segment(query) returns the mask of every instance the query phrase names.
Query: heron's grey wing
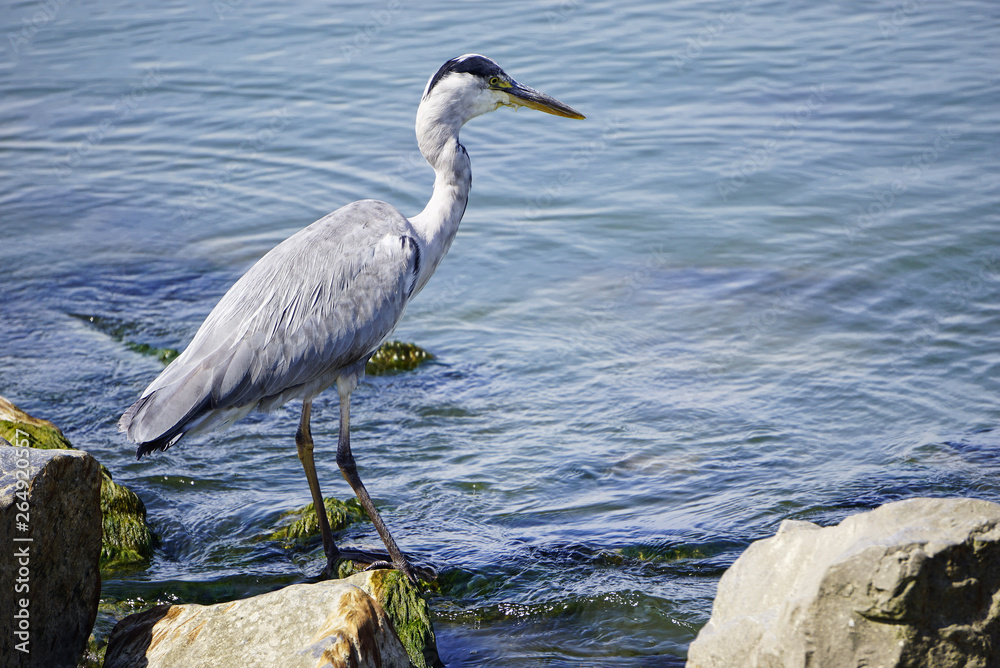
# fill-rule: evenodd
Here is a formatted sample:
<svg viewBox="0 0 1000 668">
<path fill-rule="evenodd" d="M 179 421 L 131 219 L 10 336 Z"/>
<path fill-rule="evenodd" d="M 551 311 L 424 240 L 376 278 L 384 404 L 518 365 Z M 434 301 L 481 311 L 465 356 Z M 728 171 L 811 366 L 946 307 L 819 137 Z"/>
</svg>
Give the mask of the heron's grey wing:
<svg viewBox="0 0 1000 668">
<path fill-rule="evenodd" d="M 366 359 L 397 324 L 419 271 L 419 249 L 408 222 L 396 209 L 382 202 L 366 200 L 345 206 L 304 229 L 270 251 L 238 280 L 209 315 L 186 350 L 145 390 L 141 398 L 123 416 L 118 426 L 135 442 L 165 448 L 207 413 L 229 410 L 244 414 L 260 403 L 310 384 L 332 383 L 338 370 Z"/>
</svg>

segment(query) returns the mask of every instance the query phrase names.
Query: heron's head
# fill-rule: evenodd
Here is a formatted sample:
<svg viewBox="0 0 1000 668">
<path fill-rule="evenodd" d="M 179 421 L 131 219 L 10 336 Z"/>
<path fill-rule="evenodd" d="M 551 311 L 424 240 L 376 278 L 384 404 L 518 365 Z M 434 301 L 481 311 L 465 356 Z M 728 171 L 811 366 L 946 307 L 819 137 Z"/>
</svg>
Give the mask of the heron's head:
<svg viewBox="0 0 1000 668">
<path fill-rule="evenodd" d="M 519 83 L 503 71 L 495 61 L 478 54 L 467 54 L 447 61 L 429 80 L 421 101 L 421 114 L 435 118 L 438 122 L 463 124 L 478 115 L 495 110 L 501 106 L 518 107 L 528 107 L 559 116 L 580 119 L 586 118 L 574 109 L 545 94 Z"/>
</svg>

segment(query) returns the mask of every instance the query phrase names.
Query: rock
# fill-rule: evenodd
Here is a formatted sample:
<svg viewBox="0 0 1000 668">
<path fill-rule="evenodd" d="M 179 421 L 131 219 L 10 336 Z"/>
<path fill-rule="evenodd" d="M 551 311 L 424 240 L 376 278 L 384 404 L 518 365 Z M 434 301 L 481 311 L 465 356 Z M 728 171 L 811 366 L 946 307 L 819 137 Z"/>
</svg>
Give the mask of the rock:
<svg viewBox="0 0 1000 668">
<path fill-rule="evenodd" d="M 370 571 L 346 579 L 288 586 L 280 590 L 238 601 L 205 606 L 196 604 L 174 605 L 165 604 L 123 619 L 112 631 L 105 657 L 104 668 L 128 668 L 139 665 L 155 668 L 209 666 L 216 668 L 281 666 L 285 668 L 353 667 L 440 666 L 435 649 L 431 644 L 432 661 L 428 663 L 423 649 L 407 652 L 400 640 L 390 615 L 378 597 L 389 591 L 399 593 L 400 588 L 409 588 L 419 600 L 415 589 L 395 572 Z M 433 644 L 433 635 L 427 619 L 427 629 Z"/>
<path fill-rule="evenodd" d="M 130 567 L 145 567 L 150 561 L 158 539 L 146 520 L 146 510 L 143 502 L 131 489 L 113 482 L 110 472 L 102 465 L 101 505 L 103 530 L 101 561 L 102 570 L 109 571 Z"/>
<path fill-rule="evenodd" d="M 436 641 L 430 616 L 429 606 L 416 588 L 396 570 L 382 569 L 373 571 L 362 572 L 351 577 L 359 579 L 359 585 L 381 605 L 391 620 L 398 636 L 409 654 L 411 661 L 416 668 L 430 668 L 443 666 L 437 652 Z"/>
<path fill-rule="evenodd" d="M 31 447 L 39 449 L 72 449 L 71 444 L 58 427 L 50 421 L 33 417 L 22 411 L 4 397 L 0 397 L 0 436 L 11 444 L 16 440 L 27 439 Z"/>
<path fill-rule="evenodd" d="M 870 512 L 849 517 L 835 527 L 823 528 L 807 522 L 784 522 L 776 536 L 753 543 L 720 580 L 711 618 L 688 650 L 688 668 L 778 666 L 784 667 L 815 666 L 949 667 L 984 668 L 1000 665 L 1000 505 L 973 499 L 915 499 L 891 503 Z"/>
<path fill-rule="evenodd" d="M 101 568 L 107 570 L 147 565 L 151 557 L 157 538 L 146 520 L 146 509 L 140 498 L 131 490 L 114 482 L 109 471 L 102 464 L 101 505 L 103 528 L 101 559 Z M 74 449 L 70 442 L 56 425 L 49 421 L 31 416 L 22 411 L 5 398 L 0 397 L 0 437 L 10 441 L 19 439 L 30 447 L 40 449 Z"/>
<path fill-rule="evenodd" d="M 289 546 L 320 534 L 318 520 L 313 502 L 302 507 L 283 513 L 281 517 L 283 521 L 294 518 L 291 522 L 268 535 L 267 540 L 279 541 Z M 368 520 L 367 515 L 355 497 L 342 502 L 334 497 L 326 497 L 324 503 L 332 532 L 340 531 L 355 522 Z"/>
<path fill-rule="evenodd" d="M 382 344 L 378 350 L 374 353 L 366 365 L 365 372 L 369 375 L 380 375 L 396 371 L 408 371 L 414 369 L 427 360 L 434 359 L 433 355 L 414 344 L 395 341 L 389 341 Z"/>
<path fill-rule="evenodd" d="M 73 666 L 85 648 L 96 617 L 100 594 L 101 515 L 100 510 L 101 470 L 95 459 L 85 452 L 69 450 L 39 450 L 26 447 L 27 432 L 16 433 L 8 439 L 16 447 L 0 445 L 0 533 L 4 538 L 4 548 L 0 560 L 0 609 L 5 617 L 0 622 L 0 656 L 8 666 Z"/>
<path fill-rule="evenodd" d="M 293 548 L 320 536 L 318 521 L 313 502 L 282 514 L 280 520 L 285 525 L 268 534 L 260 536 L 258 540 L 267 540 L 280 542 L 284 548 Z M 367 514 L 356 497 L 341 501 L 332 497 L 325 497 L 324 503 L 331 529 L 335 533 L 344 529 L 356 522 L 369 522 Z M 369 566 L 371 562 L 357 561 L 346 558 L 342 558 L 336 562 L 334 577 L 345 578 L 363 571 Z M 429 583 L 438 579 L 435 570 L 411 562 L 411 567 L 416 575 L 424 581 Z"/>
<path fill-rule="evenodd" d="M 92 325 L 99 331 L 105 334 L 134 352 L 144 355 L 155 357 L 163 364 L 168 364 L 181 354 L 176 349 L 155 347 L 145 343 L 138 343 L 128 338 L 138 332 L 139 326 L 135 323 L 108 317 L 70 313 L 68 314 Z"/>
</svg>

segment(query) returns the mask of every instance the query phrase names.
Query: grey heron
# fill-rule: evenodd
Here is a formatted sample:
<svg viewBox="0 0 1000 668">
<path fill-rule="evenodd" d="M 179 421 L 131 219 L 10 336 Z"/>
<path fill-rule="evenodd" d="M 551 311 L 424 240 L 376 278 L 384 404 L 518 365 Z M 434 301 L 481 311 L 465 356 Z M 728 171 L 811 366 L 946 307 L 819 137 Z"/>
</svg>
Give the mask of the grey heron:
<svg viewBox="0 0 1000 668">
<path fill-rule="evenodd" d="M 175 445 L 181 438 L 227 427 L 254 409 L 271 410 L 294 398 L 303 400 L 295 442 L 318 517 L 329 575 L 341 557 L 376 563 L 375 567 L 395 567 L 415 583 L 413 570 L 394 541 L 359 476 L 350 445 L 349 398 L 363 376 L 367 360 L 397 325 L 408 302 L 423 288 L 450 247 L 466 208 L 471 184 L 471 162 L 458 134 L 468 120 L 503 106 L 532 108 L 559 116 L 581 119 L 585 116 L 554 98 L 514 81 L 495 61 L 475 53 L 448 60 L 427 82 L 418 108 L 415 127 L 420 152 L 436 172 L 432 196 L 423 211 L 409 219 L 388 203 L 366 199 L 346 205 L 287 238 L 257 261 L 227 292 L 199 328 L 190 344 L 144 391 L 119 420 L 119 429 L 137 446 L 137 457 Z M 341 400 L 337 463 L 385 544 L 391 563 L 381 556 L 337 548 L 332 536 L 314 463 L 310 420 L 313 398 L 334 384 Z"/>
</svg>

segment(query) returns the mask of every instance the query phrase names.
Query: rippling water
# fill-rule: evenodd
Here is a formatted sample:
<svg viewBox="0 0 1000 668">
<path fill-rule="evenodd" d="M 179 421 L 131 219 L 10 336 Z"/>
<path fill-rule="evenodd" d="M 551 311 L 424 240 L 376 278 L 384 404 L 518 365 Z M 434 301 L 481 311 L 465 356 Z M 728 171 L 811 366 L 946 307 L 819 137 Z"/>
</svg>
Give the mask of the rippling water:
<svg viewBox="0 0 1000 668">
<path fill-rule="evenodd" d="M 124 343 L 182 348 L 219 297 L 254 260 L 291 233 L 350 200 L 374 196 L 415 214 L 428 197 L 433 176 L 416 151 L 412 119 L 425 81 L 446 58 L 475 50 L 497 59 L 512 75 L 587 113 L 585 123 L 508 109 L 471 122 L 462 133 L 476 173 L 469 210 L 450 254 L 394 335 L 430 349 L 438 360 L 411 373 L 371 379 L 354 395 L 355 451 L 364 476 L 402 547 L 442 571 L 442 593 L 432 601 L 442 656 L 450 666 L 677 666 L 709 614 L 717 578 L 744 548 L 789 517 L 828 523 L 892 500 L 923 495 L 1000 499 L 997 458 L 1000 231 L 1000 6 L 995 3 L 622 2 L 321 4 L 301 2 L 105 3 L 7 2 L 0 11 L 1 244 L 0 392 L 32 413 L 52 419 L 143 497 L 162 542 L 150 569 L 105 579 L 104 597 L 214 602 L 270 590 L 316 573 L 322 565 L 321 547 L 291 553 L 256 538 L 310 496 L 293 447 L 296 404 L 137 463 L 115 428 L 117 418 L 162 366 Z M 313 415 L 320 475 L 328 495 L 351 496 L 335 466 L 336 398 L 320 397 Z M 359 525 L 345 542 L 377 547 L 374 531 Z"/>
</svg>

